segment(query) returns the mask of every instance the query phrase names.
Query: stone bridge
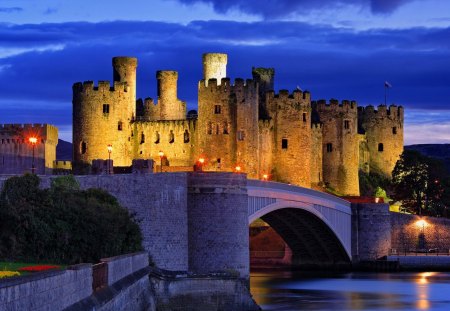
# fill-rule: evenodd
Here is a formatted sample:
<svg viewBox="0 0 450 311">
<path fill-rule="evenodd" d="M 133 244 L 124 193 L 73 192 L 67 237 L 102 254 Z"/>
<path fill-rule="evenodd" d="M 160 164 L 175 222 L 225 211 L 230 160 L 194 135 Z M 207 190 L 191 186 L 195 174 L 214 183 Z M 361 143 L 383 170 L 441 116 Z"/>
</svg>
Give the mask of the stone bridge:
<svg viewBox="0 0 450 311">
<path fill-rule="evenodd" d="M 293 263 L 322 263 L 349 262 L 351 257 L 351 210 L 349 202 L 328 194 L 310 189 L 279 183 L 248 179 L 247 183 L 248 205 L 248 212 L 249 224 L 260 217 L 266 222 L 280 235 L 293 251 Z"/>
</svg>

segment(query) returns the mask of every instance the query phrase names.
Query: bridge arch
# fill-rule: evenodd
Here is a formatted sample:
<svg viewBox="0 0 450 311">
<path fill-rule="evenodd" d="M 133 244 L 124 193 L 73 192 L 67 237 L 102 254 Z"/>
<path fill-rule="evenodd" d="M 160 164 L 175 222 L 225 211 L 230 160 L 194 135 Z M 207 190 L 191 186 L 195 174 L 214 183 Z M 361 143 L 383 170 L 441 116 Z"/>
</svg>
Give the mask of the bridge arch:
<svg viewBox="0 0 450 311">
<path fill-rule="evenodd" d="M 350 262 L 351 254 L 351 211 L 349 202 L 321 192 L 299 187 L 277 183 L 248 180 L 249 209 L 248 214 L 249 224 L 260 218 L 270 225 L 283 239 L 289 246 L 293 253 L 293 264 L 307 265 L 312 264 L 330 265 Z"/>
</svg>

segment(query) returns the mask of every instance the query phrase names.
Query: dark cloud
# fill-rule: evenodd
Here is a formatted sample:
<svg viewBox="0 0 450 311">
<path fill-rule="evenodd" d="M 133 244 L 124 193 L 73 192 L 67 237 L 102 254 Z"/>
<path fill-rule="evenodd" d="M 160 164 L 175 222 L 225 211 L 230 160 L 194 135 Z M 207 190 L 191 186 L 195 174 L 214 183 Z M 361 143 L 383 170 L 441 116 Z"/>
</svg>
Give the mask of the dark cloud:
<svg viewBox="0 0 450 311">
<path fill-rule="evenodd" d="M 0 13 L 12 13 L 19 12 L 23 11 L 23 8 L 19 7 L 0 7 Z"/>
<path fill-rule="evenodd" d="M 216 12 L 225 13 L 230 10 L 236 9 L 245 13 L 262 16 L 266 18 L 273 18 L 287 16 L 293 13 L 299 14 L 313 10 L 317 10 L 329 8 L 333 9 L 344 6 L 369 7 L 373 13 L 379 13 L 384 14 L 392 12 L 402 5 L 416 0 L 313 0 L 275 0 L 263 1 L 233 0 L 177 0 L 185 4 L 192 4 L 201 2 L 211 4 Z"/>
<path fill-rule="evenodd" d="M 389 91 L 389 101 L 404 105 L 409 109 L 449 109 L 450 86 L 450 28 L 421 28 L 394 30 L 382 29 L 356 32 L 347 29 L 293 22 L 261 22 L 247 23 L 220 21 L 196 22 L 185 25 L 157 22 L 123 22 L 16 25 L 0 25 L 0 122 L 48 122 L 67 127 L 71 120 L 72 84 L 80 80 L 112 80 L 111 57 L 119 55 L 138 56 L 138 96 L 156 98 L 156 86 L 155 71 L 162 69 L 178 70 L 179 74 L 179 98 L 188 101 L 188 108 L 196 108 L 197 84 L 202 75 L 201 55 L 205 52 L 224 52 L 229 54 L 228 75 L 233 79 L 237 77 L 251 78 L 251 66 L 276 67 L 276 89 L 284 88 L 294 90 L 296 86 L 310 90 L 314 99 L 326 98 L 353 99 L 362 104 L 378 104 L 384 101 L 383 83 L 386 79 L 394 85 Z"/>
</svg>

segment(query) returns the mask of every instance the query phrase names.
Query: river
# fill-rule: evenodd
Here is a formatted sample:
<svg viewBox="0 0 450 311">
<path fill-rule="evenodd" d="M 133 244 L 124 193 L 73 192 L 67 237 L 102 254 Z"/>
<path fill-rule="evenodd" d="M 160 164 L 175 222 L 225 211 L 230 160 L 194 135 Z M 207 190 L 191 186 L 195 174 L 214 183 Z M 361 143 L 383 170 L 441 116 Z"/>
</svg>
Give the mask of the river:
<svg viewBox="0 0 450 311">
<path fill-rule="evenodd" d="M 333 310 L 427 310 L 450 310 L 450 273 L 435 272 L 387 273 L 332 273 L 328 274 L 279 271 L 269 272 L 263 271 L 251 272 L 251 292 L 256 302 L 265 310 L 312 310 L 316 311 Z"/>
</svg>

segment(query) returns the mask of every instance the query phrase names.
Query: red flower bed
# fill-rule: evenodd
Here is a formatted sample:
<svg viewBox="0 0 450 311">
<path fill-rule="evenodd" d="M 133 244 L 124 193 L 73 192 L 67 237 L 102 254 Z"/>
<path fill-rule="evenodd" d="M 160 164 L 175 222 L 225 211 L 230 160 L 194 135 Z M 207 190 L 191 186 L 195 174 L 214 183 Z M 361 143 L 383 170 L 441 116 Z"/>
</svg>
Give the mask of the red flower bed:
<svg viewBox="0 0 450 311">
<path fill-rule="evenodd" d="M 37 272 L 49 270 L 56 269 L 60 268 L 60 266 L 52 265 L 40 265 L 36 266 L 32 266 L 24 267 L 17 269 L 17 271 L 28 272 Z"/>
</svg>

